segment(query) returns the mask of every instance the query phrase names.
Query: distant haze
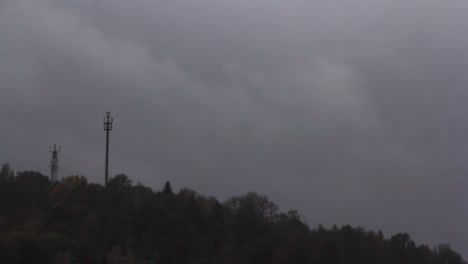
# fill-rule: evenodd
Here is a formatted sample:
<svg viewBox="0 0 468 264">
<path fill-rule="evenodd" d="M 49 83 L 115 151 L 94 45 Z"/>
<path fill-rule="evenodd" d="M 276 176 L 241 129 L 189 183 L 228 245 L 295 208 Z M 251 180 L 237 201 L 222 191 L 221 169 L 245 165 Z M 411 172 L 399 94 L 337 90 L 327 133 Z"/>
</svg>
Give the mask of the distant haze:
<svg viewBox="0 0 468 264">
<path fill-rule="evenodd" d="M 159 190 L 168 179 L 176 190 L 184 186 L 221 199 L 251 191 L 266 195 L 279 204 L 282 210 L 298 209 L 312 227 L 322 222 L 325 226 L 348 224 L 383 231 L 386 236 L 407 231 L 417 243 L 450 243 L 467 257 L 468 233 L 468 44 L 467 23 L 468 1 L 412 0 L 357 0 L 351 1 L 309 0 L 79 0 L 2 0 L 0 7 L 0 162 L 8 162 L 16 170 L 37 170 L 48 175 L 49 146 L 56 143 L 62 146 L 59 175 L 82 174 L 94 182 L 103 183 L 105 138 L 102 121 L 106 111 L 111 111 L 115 121 L 111 137 L 110 174 L 125 173 L 135 181 Z"/>
</svg>

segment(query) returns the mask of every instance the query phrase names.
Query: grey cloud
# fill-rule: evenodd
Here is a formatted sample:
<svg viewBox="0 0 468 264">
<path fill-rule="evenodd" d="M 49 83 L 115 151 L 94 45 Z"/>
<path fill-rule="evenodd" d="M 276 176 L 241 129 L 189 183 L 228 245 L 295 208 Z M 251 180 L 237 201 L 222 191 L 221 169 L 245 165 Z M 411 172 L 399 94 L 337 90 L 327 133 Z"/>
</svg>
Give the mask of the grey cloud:
<svg viewBox="0 0 468 264">
<path fill-rule="evenodd" d="M 111 173 L 125 172 L 136 181 L 158 188 L 168 179 L 177 187 L 187 187 L 222 198 L 252 190 L 268 195 L 285 209 L 298 208 L 311 224 L 352 224 L 383 230 L 388 234 L 407 230 L 417 241 L 426 243 L 451 242 L 459 251 L 467 243 L 465 179 L 467 152 L 463 144 L 468 127 L 464 116 L 467 78 L 464 72 L 468 59 L 464 52 L 468 39 L 464 33 L 466 3 L 458 1 L 381 1 L 359 0 L 344 3 L 331 1 L 213 1 L 36 0 L 0 1 L 0 77 L 1 93 L 0 161 L 7 161 L 17 169 L 36 169 L 47 173 L 47 146 L 55 142 L 62 144 L 61 174 L 84 174 L 94 181 L 102 183 L 103 143 L 102 118 L 105 111 L 111 111 L 115 117 L 115 128 L 111 135 Z"/>
</svg>

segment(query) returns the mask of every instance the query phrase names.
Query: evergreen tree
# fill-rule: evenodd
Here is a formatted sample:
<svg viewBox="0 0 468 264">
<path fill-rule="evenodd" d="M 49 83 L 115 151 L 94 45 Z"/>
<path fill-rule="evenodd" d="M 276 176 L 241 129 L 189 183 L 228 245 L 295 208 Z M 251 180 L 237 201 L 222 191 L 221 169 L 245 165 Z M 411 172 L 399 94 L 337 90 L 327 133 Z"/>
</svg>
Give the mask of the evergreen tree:
<svg viewBox="0 0 468 264">
<path fill-rule="evenodd" d="M 171 185 L 172 184 L 168 181 L 166 181 L 166 182 L 163 189 L 163 193 L 168 195 L 172 195 L 173 193 Z"/>
</svg>

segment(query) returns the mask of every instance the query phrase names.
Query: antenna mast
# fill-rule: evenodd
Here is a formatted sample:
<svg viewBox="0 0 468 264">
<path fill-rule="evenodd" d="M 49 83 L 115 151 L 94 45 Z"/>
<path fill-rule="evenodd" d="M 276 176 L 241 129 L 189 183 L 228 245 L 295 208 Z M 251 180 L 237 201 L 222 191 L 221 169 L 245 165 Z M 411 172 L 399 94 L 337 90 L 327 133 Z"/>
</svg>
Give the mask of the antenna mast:
<svg viewBox="0 0 468 264">
<path fill-rule="evenodd" d="M 58 181 L 58 154 L 61 150 L 61 147 L 59 146 L 58 150 L 55 143 L 52 149 L 49 150 L 51 154 L 52 152 L 52 158 L 50 163 L 50 167 L 51 171 L 50 178 L 51 182 L 55 182 Z"/>
<path fill-rule="evenodd" d="M 106 116 L 104 119 L 104 129 L 106 132 L 106 151 L 105 170 L 105 187 L 107 186 L 108 180 L 108 172 L 109 152 L 109 133 L 112 129 L 113 123 L 113 119 L 110 115 L 110 112 L 106 112 Z"/>
</svg>

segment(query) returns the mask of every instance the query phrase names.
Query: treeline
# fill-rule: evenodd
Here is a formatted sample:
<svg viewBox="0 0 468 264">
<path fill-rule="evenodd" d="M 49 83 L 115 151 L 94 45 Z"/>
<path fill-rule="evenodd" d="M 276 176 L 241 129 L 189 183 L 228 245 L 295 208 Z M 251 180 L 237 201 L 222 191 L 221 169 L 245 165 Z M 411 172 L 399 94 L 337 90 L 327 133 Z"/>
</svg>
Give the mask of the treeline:
<svg viewBox="0 0 468 264">
<path fill-rule="evenodd" d="M 400 233 L 386 239 L 382 233 L 346 226 L 327 229 L 321 226 L 312 229 L 303 221 L 297 211 L 279 212 L 277 206 L 266 197 L 253 193 L 235 197 L 221 203 L 216 198 L 203 196 L 189 189 L 182 189 L 174 194 L 169 181 L 159 192 L 139 184 L 134 185 L 126 175 L 118 175 L 111 179 L 107 187 L 88 182 L 84 176 L 72 176 L 64 178 L 60 183 L 51 183 L 47 177 L 37 172 L 29 171 L 14 173 L 7 165 L 3 165 L 0 174 L 0 263 L 70 263 L 95 264 L 198 263 L 261 263 L 374 264 L 464 264 L 461 255 L 444 244 L 431 248 L 426 245 L 417 245 L 407 233 Z"/>
</svg>

